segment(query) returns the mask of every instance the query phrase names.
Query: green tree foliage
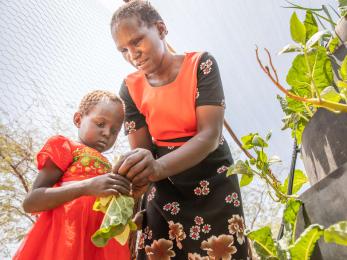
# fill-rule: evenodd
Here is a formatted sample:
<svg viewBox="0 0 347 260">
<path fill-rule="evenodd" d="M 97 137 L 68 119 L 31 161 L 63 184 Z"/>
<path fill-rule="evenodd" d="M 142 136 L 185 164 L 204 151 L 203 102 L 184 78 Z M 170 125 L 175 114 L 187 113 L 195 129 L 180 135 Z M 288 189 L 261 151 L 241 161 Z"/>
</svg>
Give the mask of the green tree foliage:
<svg viewBox="0 0 347 260">
<path fill-rule="evenodd" d="M 35 146 L 31 134 L 21 131 L 16 131 L 9 128 L 0 123 L 0 223 L 1 229 L 0 236 L 0 240 L 3 256 L 9 256 L 10 252 L 10 246 L 19 242 L 27 232 L 29 228 L 35 220 L 35 216 L 25 213 L 22 208 L 21 204 L 26 194 L 30 188 L 36 169 L 34 162 Z"/>
</svg>

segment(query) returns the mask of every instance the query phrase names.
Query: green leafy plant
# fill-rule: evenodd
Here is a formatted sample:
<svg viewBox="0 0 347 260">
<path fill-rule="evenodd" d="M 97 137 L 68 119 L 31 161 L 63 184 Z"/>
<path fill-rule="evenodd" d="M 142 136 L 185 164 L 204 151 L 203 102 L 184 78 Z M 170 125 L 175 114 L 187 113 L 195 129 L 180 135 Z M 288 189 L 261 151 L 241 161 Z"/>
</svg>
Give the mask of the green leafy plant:
<svg viewBox="0 0 347 260">
<path fill-rule="evenodd" d="M 296 197 L 296 195 L 288 195 L 286 194 L 288 186 L 288 176 L 283 184 L 276 178 L 271 169 L 270 166 L 281 161 L 279 157 L 275 156 L 269 157 L 265 151 L 268 146 L 268 142 L 272 136 L 270 132 L 264 139 L 257 133 L 251 133 L 241 138 L 242 144 L 242 148 L 247 151 L 251 151 L 257 155 L 244 161 L 238 160 L 234 165 L 230 166 L 227 172 L 227 176 L 234 174 L 238 174 L 242 175 L 240 182 L 240 187 L 250 184 L 253 180 L 254 176 L 260 177 L 270 188 L 269 193 L 273 200 L 284 203 L 291 197 Z M 307 181 L 306 175 L 301 170 L 295 170 L 296 177 L 293 184 L 294 189 L 293 190 L 295 194 Z"/>
<path fill-rule="evenodd" d="M 346 246 L 347 244 L 347 221 L 342 221 L 332 225 L 325 229 L 322 225 L 314 224 L 307 227 L 300 235 L 297 239 L 295 238 L 298 213 L 302 204 L 301 200 L 289 199 L 285 207 L 283 219 L 284 219 L 285 229 L 284 235 L 281 240 L 276 241 L 273 237 L 270 227 L 265 227 L 247 233 L 247 237 L 253 241 L 256 252 L 261 259 L 296 260 L 306 260 L 310 259 L 317 241 L 323 236 L 326 243 L 334 243 Z"/>
<path fill-rule="evenodd" d="M 129 196 L 122 195 L 118 196 L 111 196 L 104 198 L 98 198 L 93 205 L 93 209 L 96 211 L 101 211 L 105 213 L 102 223 L 99 229 L 93 234 L 92 239 L 93 244 L 98 247 L 102 247 L 106 245 L 110 239 L 115 238 L 119 243 L 123 245 L 127 242 L 130 232 L 137 229 L 136 224 L 131 220 L 133 213 L 134 203 L 134 199 Z"/>
<path fill-rule="evenodd" d="M 292 128 L 292 135 L 297 137 L 298 143 L 300 143 L 303 130 L 309 120 L 320 106 L 321 107 L 336 113 L 347 112 L 346 85 L 345 71 L 346 61 L 341 67 L 340 72 L 342 80 L 334 83 L 331 55 L 339 43 L 333 32 L 326 30 L 319 30 L 317 22 L 311 10 L 307 10 L 304 22 L 300 21 L 294 12 L 290 20 L 290 32 L 294 43 L 286 45 L 280 52 L 280 54 L 292 52 L 298 53 L 294 59 L 291 67 L 288 72 L 286 80 L 291 87 L 290 89 L 286 89 L 279 81 L 278 76 L 273 64 L 269 51 L 265 49 L 268 57 L 270 66 L 265 66 L 260 60 L 257 47 L 256 52 L 257 60 L 261 68 L 279 90 L 283 92 L 286 96 L 285 98 L 277 97 L 286 116 L 283 120 L 284 125 L 283 129 Z"/>
</svg>

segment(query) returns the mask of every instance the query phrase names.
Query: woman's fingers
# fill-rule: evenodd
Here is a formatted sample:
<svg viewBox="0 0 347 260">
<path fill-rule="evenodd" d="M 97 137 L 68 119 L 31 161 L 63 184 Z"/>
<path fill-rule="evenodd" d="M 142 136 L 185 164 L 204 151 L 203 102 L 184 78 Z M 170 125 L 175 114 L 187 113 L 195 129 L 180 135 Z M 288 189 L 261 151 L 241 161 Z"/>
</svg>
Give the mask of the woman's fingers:
<svg viewBox="0 0 347 260">
<path fill-rule="evenodd" d="M 150 182 L 149 181 L 149 176 L 153 173 L 151 169 L 153 169 L 150 167 L 148 167 L 146 168 L 135 176 L 132 180 L 133 184 L 141 186 L 141 184 Z"/>
<path fill-rule="evenodd" d="M 146 162 L 146 158 L 153 158 L 151 153 L 147 150 L 138 148 L 140 149 L 134 149 L 138 151 L 128 156 L 122 164 L 118 170 L 118 172 L 122 175 L 127 175 L 127 178 L 130 179 L 136 175 L 136 171 L 135 173 L 133 172 L 131 176 L 128 176 L 128 173 L 131 168 L 138 163 L 143 160 Z"/>
<path fill-rule="evenodd" d="M 112 169 L 112 172 L 116 174 L 120 173 L 119 172 L 119 169 L 120 167 L 127 158 L 131 155 L 137 152 L 136 148 L 135 150 L 130 151 L 122 155 L 120 155 Z"/>
<path fill-rule="evenodd" d="M 127 179 L 133 180 L 133 179 L 136 175 L 140 173 L 146 168 L 148 164 L 148 159 L 146 158 L 144 158 L 130 168 L 127 173 L 126 175 Z"/>
</svg>

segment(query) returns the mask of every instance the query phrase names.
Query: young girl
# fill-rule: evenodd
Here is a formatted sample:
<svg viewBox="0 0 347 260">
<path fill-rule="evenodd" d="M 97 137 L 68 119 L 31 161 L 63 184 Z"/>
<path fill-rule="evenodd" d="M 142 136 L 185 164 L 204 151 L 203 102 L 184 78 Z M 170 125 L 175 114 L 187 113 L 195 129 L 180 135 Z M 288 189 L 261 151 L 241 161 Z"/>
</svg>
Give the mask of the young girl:
<svg viewBox="0 0 347 260">
<path fill-rule="evenodd" d="M 216 60 L 208 53 L 191 52 L 180 55 L 173 54 L 166 43 L 167 28 L 159 13 L 146 1 L 132 1 L 117 9 L 111 23 L 111 32 L 117 48 L 128 62 L 138 70 L 127 76 L 122 85 L 120 95 L 125 104 L 125 127 L 131 147 L 136 151 L 124 161 L 118 172 L 127 176 L 136 185 L 151 183 L 143 202 L 145 212 L 142 233 L 138 245 L 138 259 L 244 259 L 249 259 L 247 239 L 244 234 L 245 229 L 240 191 L 237 176 L 226 177 L 226 171 L 233 162 L 228 145 L 222 137 L 222 131 L 225 105 L 222 84 Z"/>
<path fill-rule="evenodd" d="M 63 136 L 55 136 L 50 138 L 37 155 L 37 164 L 39 172 L 32 189 L 28 194 L 23 203 L 24 211 L 31 213 L 41 212 L 40 216 L 16 253 L 13 259 L 20 260 L 65 259 L 82 260 L 107 259 L 118 260 L 130 259 L 128 245 L 122 246 L 113 239 L 109 241 L 107 246 L 100 248 L 94 246 L 91 241 L 91 236 L 99 228 L 103 218 L 103 213 L 91 210 L 96 197 L 121 194 L 130 194 L 130 182 L 124 177 L 114 174 L 108 174 L 111 170 L 111 165 L 101 153 L 111 148 L 115 142 L 124 118 L 123 106 L 121 100 L 112 93 L 104 91 L 95 91 L 86 95 L 81 101 L 78 112 L 74 115 L 73 121 L 78 130 L 79 141 L 75 142 Z"/>
</svg>

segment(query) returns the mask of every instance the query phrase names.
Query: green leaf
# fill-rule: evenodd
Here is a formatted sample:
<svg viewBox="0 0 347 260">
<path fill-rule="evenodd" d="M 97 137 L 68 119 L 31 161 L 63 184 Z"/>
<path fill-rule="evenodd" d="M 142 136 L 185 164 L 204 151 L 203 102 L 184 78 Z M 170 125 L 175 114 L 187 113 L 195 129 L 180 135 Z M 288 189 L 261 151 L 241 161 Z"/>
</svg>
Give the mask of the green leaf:
<svg viewBox="0 0 347 260">
<path fill-rule="evenodd" d="M 257 151 L 257 155 L 258 155 L 257 159 L 258 163 L 259 161 L 263 163 L 268 163 L 268 159 L 266 153 L 262 151 Z"/>
<path fill-rule="evenodd" d="M 254 135 L 256 135 L 256 133 L 251 133 L 245 136 L 241 137 L 241 140 L 243 144 L 243 148 L 245 149 L 249 149 L 253 148 L 252 140 L 253 140 Z"/>
<path fill-rule="evenodd" d="M 289 251 L 292 258 L 290 259 L 295 260 L 310 260 L 313 252 L 314 247 L 317 241 L 323 234 L 323 227 L 317 224 L 312 224 L 314 225 L 311 225 L 307 228 L 305 230 L 295 242 L 292 246 L 289 247 Z"/>
<path fill-rule="evenodd" d="M 272 135 L 272 134 L 271 130 L 266 136 L 266 141 L 268 142 L 270 139 Z"/>
<path fill-rule="evenodd" d="M 309 39 L 306 44 L 307 49 L 308 48 L 311 48 L 313 46 L 325 35 L 329 33 L 329 31 L 327 30 L 322 30 L 324 31 L 319 31 L 316 33 L 310 38 Z"/>
<path fill-rule="evenodd" d="M 132 197 L 122 195 L 120 196 L 114 196 L 109 204 L 106 212 L 100 227 L 92 236 L 92 241 L 96 247 L 102 247 L 106 245 L 110 239 L 122 233 L 125 229 L 127 225 L 133 214 L 134 200 Z"/>
<path fill-rule="evenodd" d="M 347 246 L 347 221 L 342 221 L 332 225 L 326 229 L 324 231 L 324 240 L 329 243 L 335 243 L 341 245 Z"/>
<path fill-rule="evenodd" d="M 341 98 L 339 94 L 335 89 L 335 88 L 331 86 L 327 86 L 320 94 L 322 99 L 337 103 L 341 100 Z"/>
<path fill-rule="evenodd" d="M 339 4 L 339 8 L 341 16 L 341 17 L 345 17 L 347 14 L 347 0 L 338 0 Z"/>
<path fill-rule="evenodd" d="M 258 230 L 254 231 L 253 231 L 247 234 L 247 237 L 253 241 L 254 242 L 254 246 L 258 255 L 263 259 L 278 259 L 275 245 L 274 241 L 272 237 L 272 233 L 270 227 L 266 226 Z"/>
<path fill-rule="evenodd" d="M 288 44 L 279 51 L 278 55 L 280 55 L 284 53 L 297 52 L 301 52 L 303 51 L 303 47 L 297 44 Z"/>
<path fill-rule="evenodd" d="M 240 187 L 243 187 L 248 185 L 252 182 L 253 178 L 253 175 L 244 175 L 246 174 L 242 175 L 240 182 Z"/>
<path fill-rule="evenodd" d="M 341 81 L 337 81 L 337 86 L 340 88 L 347 88 L 347 82 Z"/>
<path fill-rule="evenodd" d="M 249 175 L 253 175 L 253 173 L 249 165 L 246 163 L 240 160 L 239 159 L 236 163 L 230 166 L 226 174 L 227 177 L 232 175 L 235 174 Z"/>
<path fill-rule="evenodd" d="M 252 143 L 253 146 L 262 147 L 268 147 L 268 145 L 265 140 L 261 138 L 258 134 L 257 134 L 253 136 Z"/>
<path fill-rule="evenodd" d="M 296 230 L 297 215 L 299 211 L 302 204 L 303 203 L 299 200 L 290 198 L 287 203 L 284 211 L 284 215 L 283 217 L 285 226 L 287 231 L 290 232 L 290 233 L 292 237 L 292 241 L 294 241 Z"/>
<path fill-rule="evenodd" d="M 334 53 L 339 44 L 339 40 L 338 37 L 336 37 L 332 38 L 329 42 L 328 49 L 330 53 Z"/>
<path fill-rule="evenodd" d="M 311 92 L 312 80 L 313 78 L 315 85 L 319 91 L 323 90 L 326 87 L 332 85 L 333 79 L 333 74 L 331 62 L 327 55 L 325 48 L 321 47 L 317 47 L 316 50 L 311 52 L 307 54 L 308 64 L 307 63 L 304 55 L 297 55 L 294 60 L 286 78 L 288 84 L 292 86 L 292 90 L 289 90 L 295 93 L 300 96 L 305 97 L 312 98 Z M 309 65 L 312 74 L 310 76 L 309 70 L 307 65 Z M 295 104 L 299 102 L 296 101 Z"/>
<path fill-rule="evenodd" d="M 343 80 L 343 81 L 347 81 L 347 54 L 343 61 L 341 65 L 341 67 L 339 71 L 340 71 L 340 75 Z"/>
<path fill-rule="evenodd" d="M 294 173 L 294 177 L 292 193 L 295 194 L 299 191 L 304 184 L 308 182 L 308 178 L 307 177 L 301 170 L 297 169 L 296 169 Z M 281 190 L 283 193 L 287 193 L 288 189 L 289 175 L 288 175 L 284 182 L 285 183 L 281 186 Z"/>
<path fill-rule="evenodd" d="M 294 12 L 290 20 L 290 28 L 291 36 L 294 41 L 298 43 L 305 44 L 306 36 L 306 29 L 304 25 L 298 18 L 295 12 Z"/>
<path fill-rule="evenodd" d="M 311 10 L 307 10 L 305 18 L 304 25 L 306 29 L 306 41 L 311 38 L 314 34 L 318 32 L 318 26 L 316 20 L 313 15 Z"/>
</svg>

